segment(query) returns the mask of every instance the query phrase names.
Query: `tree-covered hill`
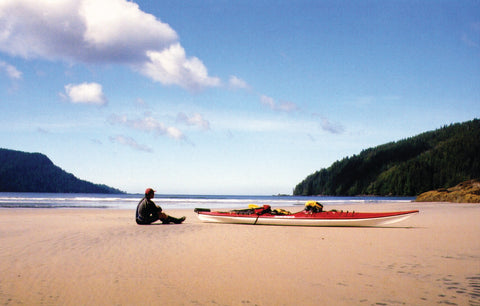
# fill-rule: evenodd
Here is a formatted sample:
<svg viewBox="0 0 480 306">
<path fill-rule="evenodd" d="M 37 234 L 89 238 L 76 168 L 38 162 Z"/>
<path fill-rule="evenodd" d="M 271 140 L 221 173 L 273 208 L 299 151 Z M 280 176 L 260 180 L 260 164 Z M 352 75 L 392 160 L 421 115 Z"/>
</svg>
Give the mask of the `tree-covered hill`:
<svg viewBox="0 0 480 306">
<path fill-rule="evenodd" d="M 345 158 L 332 164 L 329 168 L 320 170 L 310 175 L 295 187 L 293 195 L 332 195 L 339 196 L 370 195 L 415 196 L 423 192 L 440 188 L 449 188 L 463 181 L 480 178 L 480 119 L 476 119 L 467 122 L 454 124 L 399 141 L 364 150 L 360 154 Z"/>
<path fill-rule="evenodd" d="M 39 153 L 29 153 L 5 149 L 0 149 L 0 192 L 40 192 L 63 193 L 122 193 L 122 191 L 104 185 L 94 184 L 77 178 L 72 174 L 66 172 L 57 166 L 56 167 L 47 156 Z"/>
</svg>

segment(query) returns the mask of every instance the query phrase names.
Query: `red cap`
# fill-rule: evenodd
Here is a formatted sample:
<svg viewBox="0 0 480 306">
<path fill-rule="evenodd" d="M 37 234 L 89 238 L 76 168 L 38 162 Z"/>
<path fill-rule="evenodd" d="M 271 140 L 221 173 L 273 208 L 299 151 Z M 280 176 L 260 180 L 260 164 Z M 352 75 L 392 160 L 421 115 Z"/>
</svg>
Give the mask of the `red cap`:
<svg viewBox="0 0 480 306">
<path fill-rule="evenodd" d="M 153 193 L 156 191 L 151 188 L 147 188 L 145 191 L 145 195 L 152 193 Z"/>
</svg>

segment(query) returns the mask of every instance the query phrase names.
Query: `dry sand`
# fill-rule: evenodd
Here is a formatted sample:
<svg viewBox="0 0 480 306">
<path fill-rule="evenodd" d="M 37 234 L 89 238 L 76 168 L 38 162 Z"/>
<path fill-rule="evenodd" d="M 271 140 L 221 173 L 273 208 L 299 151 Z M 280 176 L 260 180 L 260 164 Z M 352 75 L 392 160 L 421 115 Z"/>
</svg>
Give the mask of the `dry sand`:
<svg viewBox="0 0 480 306">
<path fill-rule="evenodd" d="M 261 226 L 200 223 L 192 211 L 167 211 L 174 216 L 187 215 L 185 224 L 139 226 L 134 223 L 134 211 L 90 209 L 0 209 L 0 302 L 4 305 L 191 305 L 430 305 L 437 304 L 460 305 L 480 305 L 480 205 L 470 204 L 396 203 L 355 206 L 339 208 L 360 211 L 421 209 L 419 214 L 390 228 L 340 228 Z"/>
</svg>

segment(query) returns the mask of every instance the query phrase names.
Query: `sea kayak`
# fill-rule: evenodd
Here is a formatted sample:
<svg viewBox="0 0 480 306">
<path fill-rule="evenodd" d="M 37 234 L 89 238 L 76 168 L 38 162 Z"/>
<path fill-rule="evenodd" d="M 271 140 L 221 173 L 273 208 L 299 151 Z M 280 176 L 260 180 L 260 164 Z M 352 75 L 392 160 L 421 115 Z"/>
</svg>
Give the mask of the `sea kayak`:
<svg viewBox="0 0 480 306">
<path fill-rule="evenodd" d="M 358 227 L 384 226 L 402 221 L 419 212 L 418 210 L 387 212 L 368 212 L 340 211 L 334 210 L 328 211 L 314 212 L 305 210 L 295 213 L 286 213 L 278 214 L 267 207 L 266 209 L 247 210 L 215 211 L 211 211 L 208 209 L 195 209 L 199 219 L 204 222 L 238 224 L 265 225 L 300 226 L 315 226 Z"/>
</svg>

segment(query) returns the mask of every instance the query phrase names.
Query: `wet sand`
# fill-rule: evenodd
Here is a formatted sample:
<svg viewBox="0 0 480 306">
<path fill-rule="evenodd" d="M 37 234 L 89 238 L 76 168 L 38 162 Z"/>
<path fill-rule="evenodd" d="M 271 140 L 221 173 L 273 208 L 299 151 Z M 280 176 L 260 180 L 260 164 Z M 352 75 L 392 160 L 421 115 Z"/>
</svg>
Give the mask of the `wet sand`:
<svg viewBox="0 0 480 306">
<path fill-rule="evenodd" d="M 0 303 L 4 305 L 137 305 L 141 304 L 184 305 L 427 305 L 439 304 L 460 305 L 480 305 L 480 204 L 418 203 L 389 203 L 372 205 L 328 206 L 324 208 L 363 211 L 385 211 L 419 209 L 421 213 L 387 228 L 347 228 L 262 226 L 200 223 L 192 210 L 166 211 L 175 216 L 187 215 L 185 224 L 139 226 L 134 223 L 134 211 L 97 209 L 0 209 Z M 288 209 L 295 212 L 302 207 Z"/>
</svg>

